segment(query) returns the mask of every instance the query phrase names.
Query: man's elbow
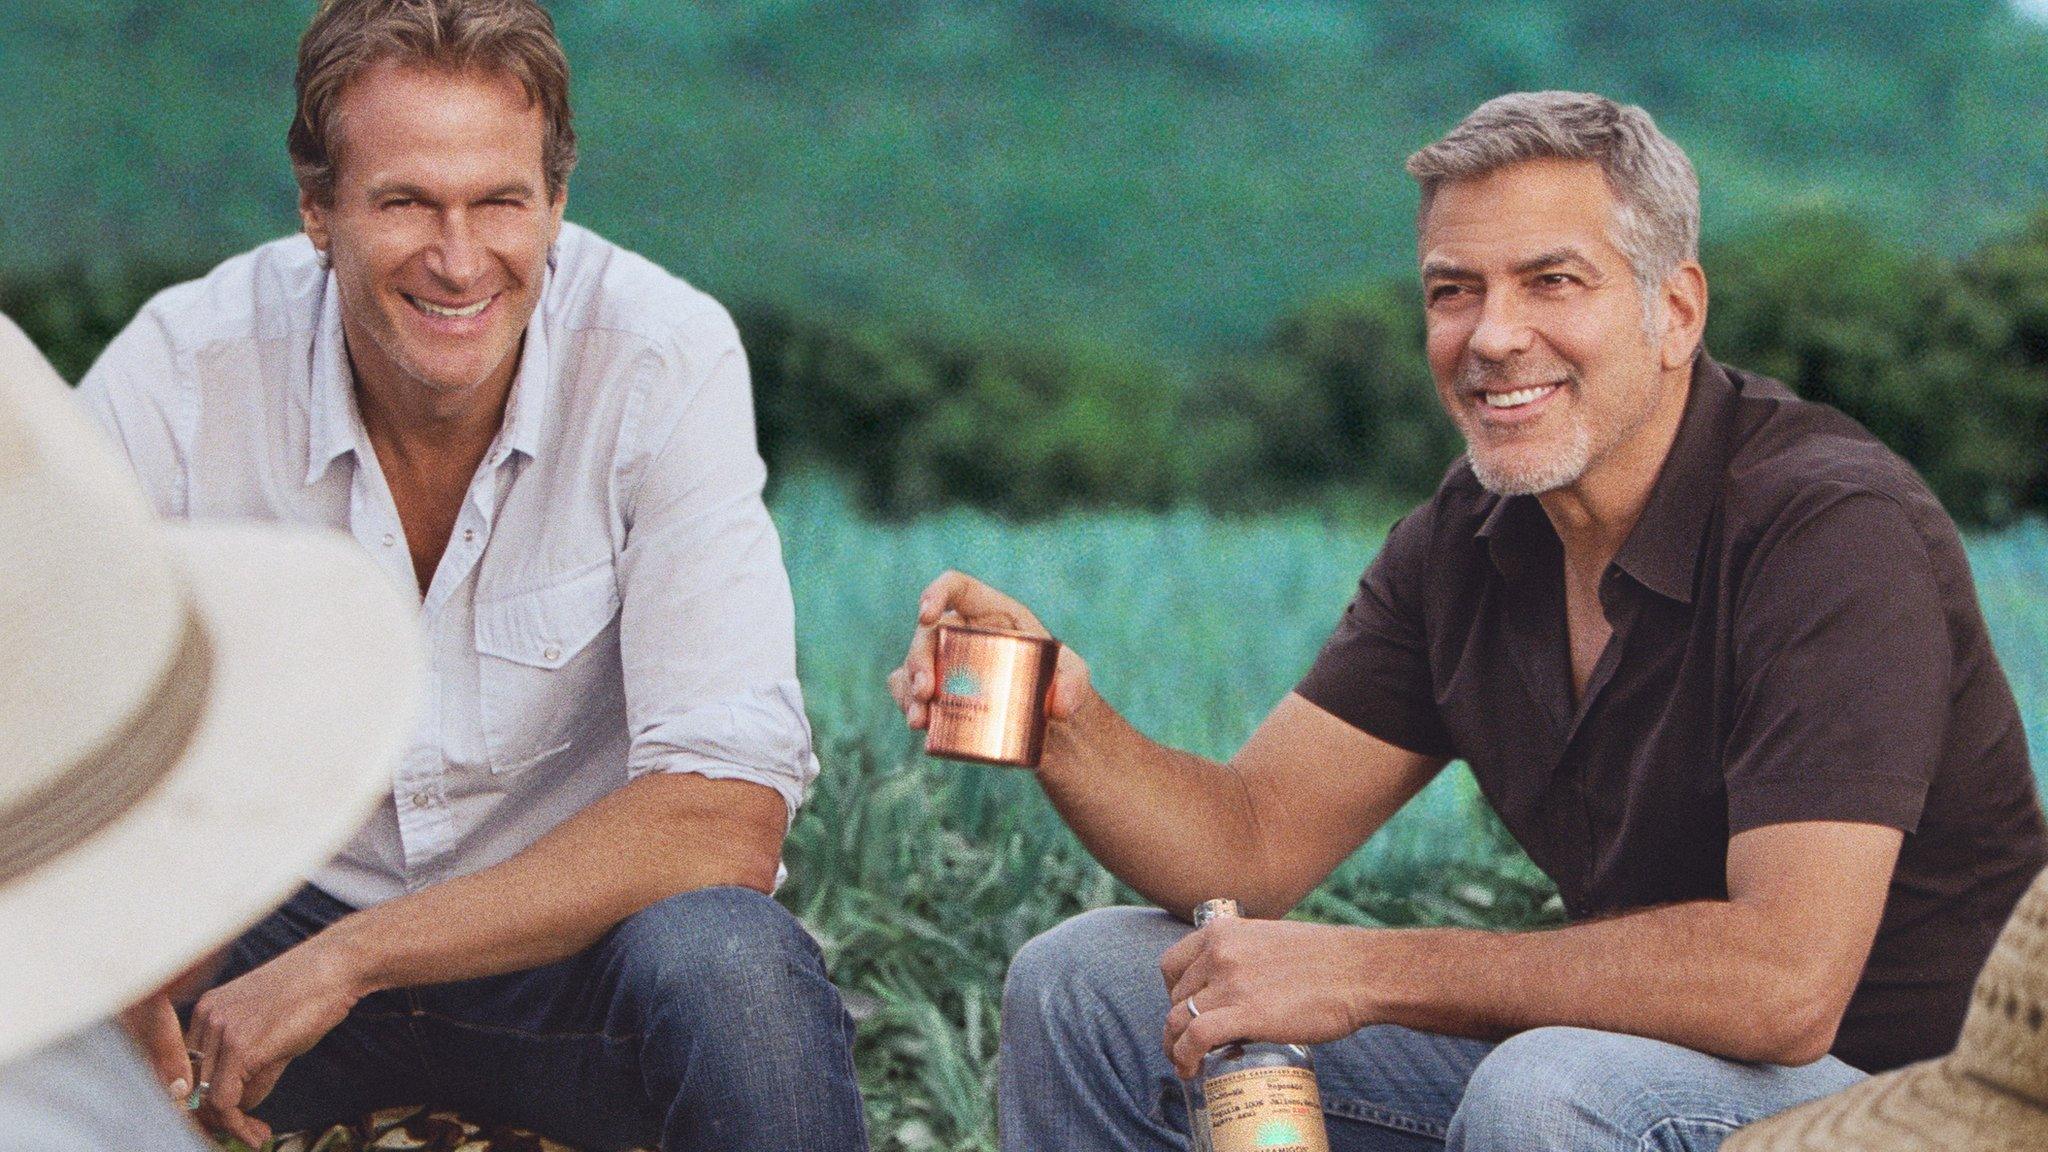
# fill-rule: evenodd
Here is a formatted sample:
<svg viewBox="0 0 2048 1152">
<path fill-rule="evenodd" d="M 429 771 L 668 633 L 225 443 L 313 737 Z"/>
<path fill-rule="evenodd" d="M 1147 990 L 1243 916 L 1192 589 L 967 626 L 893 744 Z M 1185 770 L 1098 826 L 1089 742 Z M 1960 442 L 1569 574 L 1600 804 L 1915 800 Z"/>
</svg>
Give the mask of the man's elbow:
<svg viewBox="0 0 2048 1152">
<path fill-rule="evenodd" d="M 1831 982 L 1812 980 L 1790 980 L 1778 994 L 1752 997 L 1743 1034 L 1731 1056 L 1750 1062 L 1797 1067 L 1810 1064 L 1831 1053 L 1848 1000 Z"/>
</svg>

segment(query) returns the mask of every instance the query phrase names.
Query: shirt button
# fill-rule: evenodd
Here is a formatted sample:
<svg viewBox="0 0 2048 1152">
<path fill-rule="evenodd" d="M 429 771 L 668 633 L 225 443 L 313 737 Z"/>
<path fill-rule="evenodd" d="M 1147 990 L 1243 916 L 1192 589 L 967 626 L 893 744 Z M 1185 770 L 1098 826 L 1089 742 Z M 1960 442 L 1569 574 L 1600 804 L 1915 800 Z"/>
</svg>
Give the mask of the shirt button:
<svg viewBox="0 0 2048 1152">
<path fill-rule="evenodd" d="M 414 808 L 424 809 L 432 806 L 434 802 L 432 795 L 426 791 L 418 791 L 411 794 L 410 801 Z"/>
<path fill-rule="evenodd" d="M 544 660 L 553 661 L 559 658 L 561 654 L 561 650 L 559 646 L 554 644 L 548 644 L 543 648 L 542 655 Z"/>
<path fill-rule="evenodd" d="M 465 542 L 473 542 L 475 535 L 474 529 L 463 529 L 462 537 Z"/>
<path fill-rule="evenodd" d="M 382 536 L 382 545 L 386 547 L 391 547 L 395 545 L 396 537 L 394 533 L 387 533 Z"/>
</svg>

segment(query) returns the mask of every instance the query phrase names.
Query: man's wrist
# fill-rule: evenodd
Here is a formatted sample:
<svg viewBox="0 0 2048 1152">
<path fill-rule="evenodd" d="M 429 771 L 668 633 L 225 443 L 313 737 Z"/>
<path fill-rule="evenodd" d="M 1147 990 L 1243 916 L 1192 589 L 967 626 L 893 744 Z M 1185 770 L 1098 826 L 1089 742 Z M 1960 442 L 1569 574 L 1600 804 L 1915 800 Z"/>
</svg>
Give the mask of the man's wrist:
<svg viewBox="0 0 2048 1152">
<path fill-rule="evenodd" d="M 1062 778 L 1077 765 L 1088 760 L 1087 749 L 1097 744 L 1103 721 L 1116 714 L 1090 685 L 1078 704 L 1063 718 L 1048 720 L 1042 757 L 1036 773 L 1042 780 L 1055 781 Z"/>
<path fill-rule="evenodd" d="M 360 913 L 343 918 L 305 942 L 301 947 L 307 954 L 305 960 L 314 965 L 323 983 L 343 995 L 352 1005 L 368 995 L 392 986 L 387 958 L 383 955 L 375 935 L 363 929 Z"/>
</svg>

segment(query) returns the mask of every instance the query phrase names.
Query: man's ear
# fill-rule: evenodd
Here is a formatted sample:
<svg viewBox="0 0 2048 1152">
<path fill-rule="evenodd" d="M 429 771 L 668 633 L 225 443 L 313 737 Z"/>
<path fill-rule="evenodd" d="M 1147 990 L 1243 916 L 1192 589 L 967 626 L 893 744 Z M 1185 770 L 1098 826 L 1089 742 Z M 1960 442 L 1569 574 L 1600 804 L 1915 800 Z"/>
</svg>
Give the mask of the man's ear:
<svg viewBox="0 0 2048 1152">
<path fill-rule="evenodd" d="M 323 255 L 328 254 L 331 238 L 326 217 L 327 210 L 310 191 L 302 186 L 299 192 L 298 207 L 303 229 L 317 250 Z"/>
<path fill-rule="evenodd" d="M 1703 270 L 1697 262 L 1688 262 L 1671 272 L 1664 284 L 1664 304 L 1666 320 L 1660 347 L 1661 367 L 1669 372 L 1688 367 L 1702 339 L 1707 312 L 1708 290 Z"/>
</svg>

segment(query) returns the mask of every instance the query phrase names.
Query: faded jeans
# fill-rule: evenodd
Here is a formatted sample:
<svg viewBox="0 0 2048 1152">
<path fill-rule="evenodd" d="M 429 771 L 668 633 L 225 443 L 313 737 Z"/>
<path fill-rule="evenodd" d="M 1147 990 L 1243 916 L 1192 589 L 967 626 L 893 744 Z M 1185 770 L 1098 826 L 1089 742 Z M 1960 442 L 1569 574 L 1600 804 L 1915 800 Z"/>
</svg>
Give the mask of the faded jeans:
<svg viewBox="0 0 2048 1152">
<path fill-rule="evenodd" d="M 518 1125 L 590 1152 L 641 1146 L 672 1152 L 738 1148 L 816 1152 L 866 1149 L 865 1131 L 851 1053 L 854 1030 L 815 944 L 796 919 L 767 895 L 720 886 L 674 896 L 627 919 L 585 951 L 552 965 L 493 977 L 375 993 L 361 1001 L 339 1027 L 292 1063 L 255 1114 L 279 1131 L 324 1127 L 389 1105 L 426 1104 L 456 1108 L 478 1122 Z M 303 940 L 351 910 L 324 891 L 308 887 L 237 941 L 220 981 L 232 978 Z"/>
<path fill-rule="evenodd" d="M 1647 1038 L 1554 1026 L 1526 1032 L 1497 1044 L 1376 1025 L 1313 1050 L 1331 1149 L 1342 1152 L 1712 1152 L 1735 1127 L 1861 1081 L 1864 1074 L 1832 1057 L 1798 1068 L 1741 1064 Z M 1009 1151 L 1185 1148 L 1186 1117 L 1178 1081 L 1161 1045 L 1168 1004 L 1157 961 L 1190 928 L 1156 909 L 1112 908 L 1084 914 L 1029 942 L 1012 963 L 1004 995 L 998 1096 L 1002 1148 Z"/>
</svg>

